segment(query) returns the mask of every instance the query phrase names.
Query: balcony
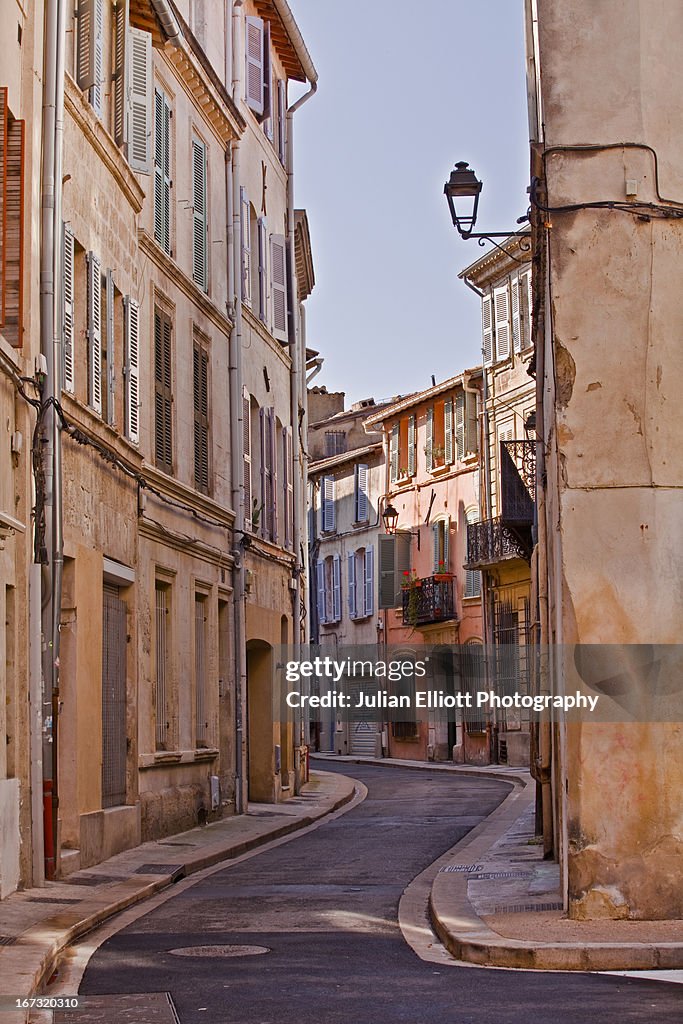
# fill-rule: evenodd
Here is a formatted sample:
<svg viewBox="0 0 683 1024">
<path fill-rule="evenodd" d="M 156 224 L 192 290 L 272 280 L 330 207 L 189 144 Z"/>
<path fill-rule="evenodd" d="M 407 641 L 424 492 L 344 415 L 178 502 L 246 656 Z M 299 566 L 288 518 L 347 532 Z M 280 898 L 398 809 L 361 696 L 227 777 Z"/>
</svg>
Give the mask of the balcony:
<svg viewBox="0 0 683 1024">
<path fill-rule="evenodd" d="M 455 577 L 439 578 L 431 576 L 414 581 L 410 586 L 402 590 L 403 625 L 419 626 L 456 619 L 454 592 Z"/>
<path fill-rule="evenodd" d="M 527 548 L 516 533 L 505 523 L 504 518 L 500 517 L 476 523 L 470 523 L 467 527 L 467 561 L 464 567 L 469 570 L 475 570 L 488 565 L 515 558 L 527 560 Z"/>
<path fill-rule="evenodd" d="M 524 526 L 533 524 L 534 515 L 536 458 L 536 442 L 527 440 L 500 441 L 500 507 L 502 520 L 506 523 Z"/>
</svg>

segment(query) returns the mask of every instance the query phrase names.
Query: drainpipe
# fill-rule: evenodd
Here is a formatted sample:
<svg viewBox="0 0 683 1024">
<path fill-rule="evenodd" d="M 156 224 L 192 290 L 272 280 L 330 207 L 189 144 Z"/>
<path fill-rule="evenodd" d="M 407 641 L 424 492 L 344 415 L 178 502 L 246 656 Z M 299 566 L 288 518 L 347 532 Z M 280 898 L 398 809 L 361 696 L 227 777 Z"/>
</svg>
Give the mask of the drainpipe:
<svg viewBox="0 0 683 1024">
<path fill-rule="evenodd" d="M 235 515 L 233 538 L 237 538 L 233 551 L 233 598 L 235 677 L 235 729 L 234 736 L 235 798 L 235 814 L 243 813 L 246 807 L 244 773 L 244 706 L 246 698 L 246 620 L 244 547 L 241 543 L 245 537 L 243 434 L 242 307 L 241 279 L 240 204 L 240 141 L 234 140 L 226 150 L 226 187 L 228 303 L 232 305 L 232 328 L 229 341 L 229 373 L 231 460 L 231 499 Z M 244 0 L 235 0 L 232 9 L 232 20 L 226 10 L 226 53 L 225 74 L 226 86 L 231 81 L 233 100 L 238 103 L 241 90 L 241 76 L 238 58 L 239 8 Z"/>
</svg>

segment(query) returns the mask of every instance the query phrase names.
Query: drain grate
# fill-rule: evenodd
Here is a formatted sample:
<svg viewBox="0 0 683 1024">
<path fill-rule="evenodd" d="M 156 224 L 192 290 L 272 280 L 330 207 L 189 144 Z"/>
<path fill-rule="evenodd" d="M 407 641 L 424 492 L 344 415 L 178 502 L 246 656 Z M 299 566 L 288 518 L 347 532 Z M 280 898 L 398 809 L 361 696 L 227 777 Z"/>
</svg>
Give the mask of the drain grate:
<svg viewBox="0 0 683 1024">
<path fill-rule="evenodd" d="M 17 936 L 10 936 L 0 935 L 0 946 L 8 946 L 12 945 L 16 942 Z"/>
<path fill-rule="evenodd" d="M 79 877 L 71 876 L 65 880 L 67 885 L 94 886 L 116 882 L 124 881 L 124 876 L 100 875 L 92 875 L 83 875 Z"/>
<path fill-rule="evenodd" d="M 533 873 L 529 872 L 501 871 L 503 872 L 491 872 L 478 874 L 471 880 L 492 880 L 514 878 L 531 878 Z"/>
<path fill-rule="evenodd" d="M 445 866 L 440 869 L 440 872 L 445 873 L 473 873 L 482 871 L 483 865 L 477 864 L 473 864 L 469 865 L 451 865 Z"/>
<path fill-rule="evenodd" d="M 265 954 L 271 951 L 268 947 L 257 945 L 205 945 L 193 947 L 184 947 L 168 950 L 171 955 L 183 957 L 219 958 L 249 956 Z"/>
<path fill-rule="evenodd" d="M 75 905 L 81 903 L 81 899 L 77 898 L 55 897 L 28 897 L 27 902 L 43 904 L 66 905 Z"/>
<path fill-rule="evenodd" d="M 184 873 L 184 866 L 181 864 L 170 864 L 148 863 L 140 866 L 135 870 L 134 874 L 159 874 L 163 875 L 170 874 L 174 876 Z"/>
<path fill-rule="evenodd" d="M 507 914 L 527 912 L 552 911 L 562 910 L 564 905 L 560 902 L 546 902 L 548 903 L 526 904 L 519 904 L 496 906 L 490 910 L 485 911 L 485 916 L 500 914 Z"/>
</svg>

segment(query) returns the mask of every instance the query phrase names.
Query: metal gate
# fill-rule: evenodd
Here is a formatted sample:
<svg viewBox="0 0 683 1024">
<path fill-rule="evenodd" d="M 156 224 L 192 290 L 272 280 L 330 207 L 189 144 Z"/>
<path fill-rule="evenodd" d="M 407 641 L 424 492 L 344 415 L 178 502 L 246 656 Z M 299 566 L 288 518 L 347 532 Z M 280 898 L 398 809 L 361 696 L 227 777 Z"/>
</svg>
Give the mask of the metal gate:
<svg viewBox="0 0 683 1024">
<path fill-rule="evenodd" d="M 120 599 L 118 587 L 105 585 L 103 597 L 102 716 L 102 806 L 106 808 L 126 803 L 126 606 L 125 602 Z"/>
</svg>

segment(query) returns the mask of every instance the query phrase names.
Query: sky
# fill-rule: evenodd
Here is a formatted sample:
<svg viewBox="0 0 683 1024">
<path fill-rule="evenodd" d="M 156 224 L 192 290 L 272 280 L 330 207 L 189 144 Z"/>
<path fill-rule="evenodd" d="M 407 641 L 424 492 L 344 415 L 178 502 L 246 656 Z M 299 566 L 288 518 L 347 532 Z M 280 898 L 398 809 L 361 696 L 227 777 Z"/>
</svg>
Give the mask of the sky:
<svg viewBox="0 0 683 1024">
<path fill-rule="evenodd" d="M 442 188 L 457 160 L 467 160 L 483 183 L 476 230 L 508 231 L 528 208 L 528 140 L 522 0 L 372 0 L 358 5 L 338 0 L 288 0 L 319 75 L 318 91 L 295 115 L 295 204 L 308 210 L 316 284 L 307 304 L 307 343 L 325 358 L 315 384 L 346 392 L 348 403 L 372 396 L 377 400 L 424 388 L 481 362 L 480 302 L 456 275 L 485 252 L 474 240 L 462 241 L 452 224 Z"/>
</svg>

